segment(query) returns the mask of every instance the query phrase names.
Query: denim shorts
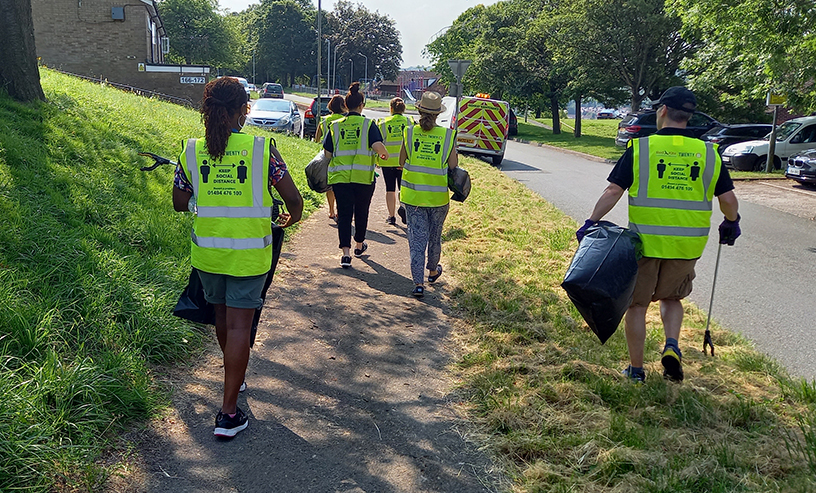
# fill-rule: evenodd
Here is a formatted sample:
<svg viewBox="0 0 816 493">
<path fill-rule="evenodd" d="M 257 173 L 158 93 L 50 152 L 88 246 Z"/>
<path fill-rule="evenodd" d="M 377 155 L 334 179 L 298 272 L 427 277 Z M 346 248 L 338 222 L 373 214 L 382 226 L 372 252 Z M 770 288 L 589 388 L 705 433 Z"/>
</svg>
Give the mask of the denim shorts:
<svg viewBox="0 0 816 493">
<path fill-rule="evenodd" d="M 199 275 L 207 302 L 214 304 L 225 304 L 229 307 L 244 309 L 258 309 L 264 304 L 261 297 L 267 274 L 244 277 L 238 277 L 222 274 L 215 274 L 199 271 Z"/>
</svg>

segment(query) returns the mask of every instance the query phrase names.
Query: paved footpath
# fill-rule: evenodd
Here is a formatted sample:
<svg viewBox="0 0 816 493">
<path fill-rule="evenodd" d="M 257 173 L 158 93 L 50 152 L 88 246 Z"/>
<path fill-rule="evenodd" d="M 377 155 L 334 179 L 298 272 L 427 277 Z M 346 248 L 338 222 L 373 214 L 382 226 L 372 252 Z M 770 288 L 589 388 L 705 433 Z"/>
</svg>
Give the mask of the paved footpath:
<svg viewBox="0 0 816 493">
<path fill-rule="evenodd" d="M 189 368 L 177 368 L 160 377 L 173 391 L 173 408 L 161 419 L 125 438 L 135 443 L 135 453 L 127 459 L 128 469 L 108 482 L 107 492 L 468 492 L 501 491 L 506 484 L 471 438 L 472 427 L 462 419 L 455 377 L 446 370 L 458 347 L 450 338 L 454 329 L 445 308 L 446 290 L 445 274 L 421 301 L 412 298 L 405 227 L 387 225 L 383 182 L 379 180 L 370 216 L 369 249 L 362 259 L 353 258 L 351 270 L 340 269 L 337 230 L 324 208 L 307 219 L 293 241 L 287 243 L 268 298 L 247 374 L 248 390 L 239 397 L 239 405 L 250 415 L 249 427 L 231 441 L 217 441 L 212 434 L 214 416 L 221 403 L 222 367 L 214 333 L 207 351 Z"/>
</svg>

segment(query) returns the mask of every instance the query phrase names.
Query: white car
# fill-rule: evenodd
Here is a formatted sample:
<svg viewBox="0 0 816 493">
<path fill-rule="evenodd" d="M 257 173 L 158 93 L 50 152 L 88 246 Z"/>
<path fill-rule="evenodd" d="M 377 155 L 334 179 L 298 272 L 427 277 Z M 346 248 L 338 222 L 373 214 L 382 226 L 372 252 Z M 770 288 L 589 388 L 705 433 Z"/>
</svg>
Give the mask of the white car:
<svg viewBox="0 0 816 493">
<path fill-rule="evenodd" d="M 774 169 L 781 169 L 786 165 L 789 157 L 806 150 L 816 148 L 816 116 L 796 118 L 785 122 L 778 126 L 776 132 L 776 139 L 774 155 Z M 722 161 L 728 167 L 744 171 L 759 171 L 765 169 L 769 148 L 769 134 L 761 140 L 756 140 L 732 144 L 725 149 L 722 154 Z"/>
<path fill-rule="evenodd" d="M 303 124 L 299 110 L 294 102 L 282 99 L 277 99 L 266 98 L 256 100 L 253 104 L 247 116 L 246 124 L 263 128 L 269 130 L 289 133 L 296 135 L 300 135 Z"/>
</svg>

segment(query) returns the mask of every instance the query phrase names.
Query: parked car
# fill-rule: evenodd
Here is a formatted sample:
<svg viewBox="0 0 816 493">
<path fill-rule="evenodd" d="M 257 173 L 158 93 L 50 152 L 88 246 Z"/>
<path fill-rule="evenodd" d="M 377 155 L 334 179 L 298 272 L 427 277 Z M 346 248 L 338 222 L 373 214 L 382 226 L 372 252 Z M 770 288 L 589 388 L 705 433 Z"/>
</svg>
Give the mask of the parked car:
<svg viewBox="0 0 816 493">
<path fill-rule="evenodd" d="M 620 118 L 620 114 L 617 110 L 604 108 L 597 112 L 597 119 L 615 119 Z"/>
<path fill-rule="evenodd" d="M 518 133 L 518 122 L 517 117 L 511 107 L 510 114 L 508 130 L 508 136 L 516 136 Z"/>
<path fill-rule="evenodd" d="M 291 133 L 299 136 L 303 128 L 303 121 L 295 102 L 284 100 L 260 99 L 255 101 L 247 116 L 246 125 L 257 126 L 268 130 Z"/>
<path fill-rule="evenodd" d="M 257 87 L 252 83 L 248 83 L 248 88 L 249 86 L 250 91 L 257 91 Z"/>
<path fill-rule="evenodd" d="M 816 149 L 812 149 L 790 156 L 788 161 L 788 165 L 786 169 L 785 176 L 798 182 L 804 184 L 816 184 Z"/>
<path fill-rule="evenodd" d="M 720 127 L 716 127 L 705 133 L 701 138 L 702 140 L 718 144 L 720 155 L 730 145 L 736 143 L 759 139 L 765 136 L 771 132 L 772 128 L 772 124 L 734 124 Z"/>
<path fill-rule="evenodd" d="M 319 104 L 319 115 L 318 112 L 318 98 L 314 98 L 309 108 L 305 112 L 303 122 L 304 131 L 303 133 L 303 137 L 309 139 L 313 139 L 315 135 L 320 118 L 331 113 L 327 106 L 329 101 L 327 98 L 321 98 Z"/>
<path fill-rule="evenodd" d="M 782 169 L 783 165 L 787 165 L 789 157 L 809 149 L 816 149 L 816 115 L 788 120 L 777 127 L 775 149 L 773 161 L 774 169 Z M 722 152 L 722 159 L 724 164 L 737 170 L 750 171 L 764 170 L 766 164 L 769 148 L 769 141 L 770 135 L 766 135 L 763 139 L 743 142 L 730 145 Z"/>
<path fill-rule="evenodd" d="M 285 94 L 281 85 L 276 83 L 265 83 L 262 87 L 260 94 L 260 98 L 278 98 L 283 99 Z"/>
<path fill-rule="evenodd" d="M 630 139 L 635 138 L 644 137 L 653 134 L 657 131 L 656 122 L 656 110 L 646 110 L 635 113 L 630 113 L 618 124 L 618 132 L 615 141 L 617 145 L 625 147 Z M 701 112 L 695 112 L 689 121 L 686 128 L 692 132 L 694 136 L 698 138 L 710 130 L 723 125 L 715 119 Z"/>
</svg>

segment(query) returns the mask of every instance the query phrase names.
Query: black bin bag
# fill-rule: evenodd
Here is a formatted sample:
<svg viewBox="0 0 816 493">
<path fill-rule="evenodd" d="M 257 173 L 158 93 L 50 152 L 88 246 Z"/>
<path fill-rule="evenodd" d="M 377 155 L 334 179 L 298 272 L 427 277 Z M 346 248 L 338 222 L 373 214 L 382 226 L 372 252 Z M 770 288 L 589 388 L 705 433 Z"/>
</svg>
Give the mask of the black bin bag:
<svg viewBox="0 0 816 493">
<path fill-rule="evenodd" d="M 642 257 L 642 244 L 638 234 L 607 221 L 602 221 L 590 228 L 578 247 L 561 285 L 588 325 L 603 344 L 613 335 L 631 302 L 637 276 L 637 261 Z"/>
</svg>

